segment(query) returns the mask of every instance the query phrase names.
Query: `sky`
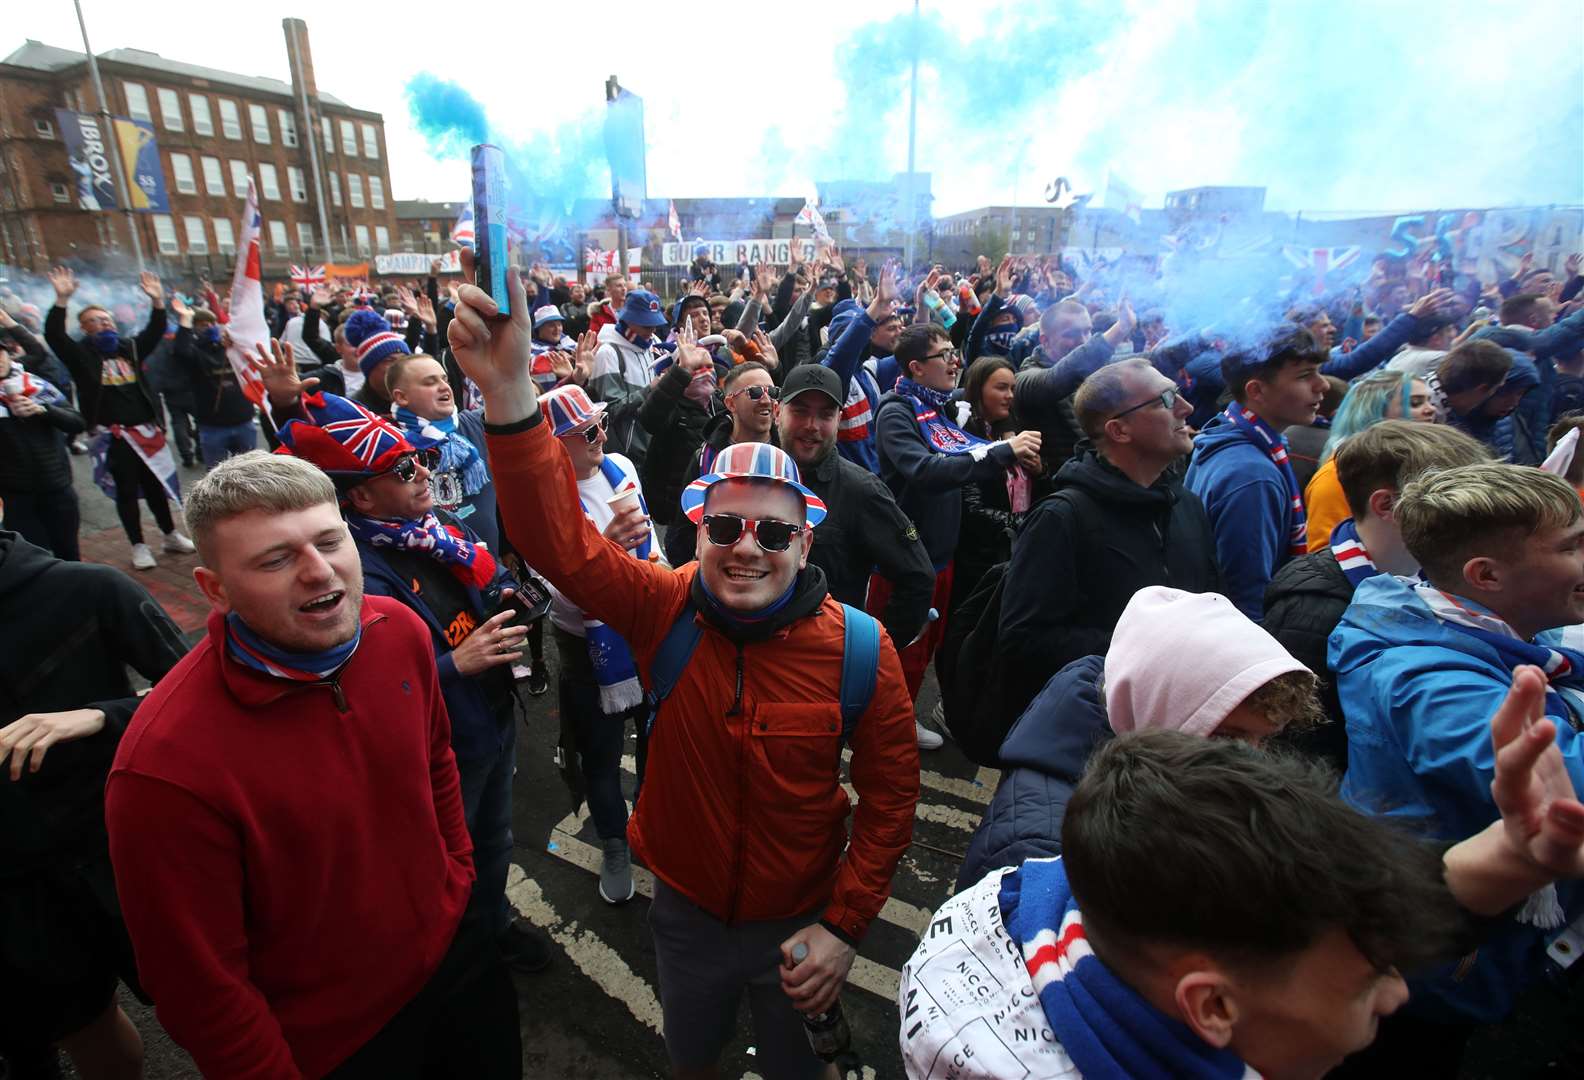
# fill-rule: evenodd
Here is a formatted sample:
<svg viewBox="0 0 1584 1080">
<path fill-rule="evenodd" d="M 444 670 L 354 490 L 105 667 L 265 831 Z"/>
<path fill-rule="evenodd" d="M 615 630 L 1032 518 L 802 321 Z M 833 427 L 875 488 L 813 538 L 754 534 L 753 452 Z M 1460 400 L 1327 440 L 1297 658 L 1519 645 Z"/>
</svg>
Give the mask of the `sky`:
<svg viewBox="0 0 1584 1080">
<path fill-rule="evenodd" d="M 909 66 L 916 40 L 920 57 L 917 168 L 931 174 L 937 216 L 991 204 L 1038 205 L 1047 183 L 1065 175 L 1076 192 L 1102 192 L 1113 174 L 1158 206 L 1165 191 L 1204 184 L 1263 184 L 1270 209 L 1321 213 L 1584 202 L 1584 3 L 1574 0 L 1404 2 L 1400 0 L 1074 0 L 966 5 L 924 1 L 916 24 L 909 2 L 871 0 L 842 22 L 825 5 L 702 5 L 692 8 L 608 0 L 546 18 L 546 6 L 476 0 L 481 14 L 453 24 L 445 4 L 234 6 L 222 21 L 192 17 L 190 5 L 82 0 L 95 51 L 129 46 L 227 70 L 289 79 L 280 18 L 296 13 L 307 20 L 319 87 L 354 106 L 384 113 L 394 197 L 454 200 L 468 196 L 466 144 L 478 130 L 508 149 L 525 175 L 558 197 L 610 195 L 599 131 L 607 75 L 644 97 L 649 197 L 810 194 L 817 180 L 888 178 L 906 167 Z M 78 50 L 82 42 L 70 4 L 31 5 L 6 21 L 0 49 L 7 53 L 27 38 Z"/>
</svg>

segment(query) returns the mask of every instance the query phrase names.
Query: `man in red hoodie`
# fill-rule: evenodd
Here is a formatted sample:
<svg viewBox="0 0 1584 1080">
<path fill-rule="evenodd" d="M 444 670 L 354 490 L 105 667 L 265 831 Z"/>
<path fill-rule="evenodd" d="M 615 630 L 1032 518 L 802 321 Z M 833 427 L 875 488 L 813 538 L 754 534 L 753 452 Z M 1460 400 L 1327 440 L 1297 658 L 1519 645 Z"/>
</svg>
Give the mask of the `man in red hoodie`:
<svg viewBox="0 0 1584 1080">
<path fill-rule="evenodd" d="M 397 600 L 364 595 L 360 562 L 328 476 L 307 462 L 257 451 L 230 458 L 195 485 L 186 509 L 202 562 L 194 577 L 212 606 L 207 635 L 147 696 L 120 743 L 106 790 L 106 816 L 118 892 L 142 977 L 164 1026 L 207 1076 L 234 1078 L 359 1077 L 519 1078 L 521 1057 L 515 995 L 481 912 L 468 910 L 475 869 L 429 630 Z M 394 471 L 413 466 L 398 450 L 386 465 Z"/>
</svg>

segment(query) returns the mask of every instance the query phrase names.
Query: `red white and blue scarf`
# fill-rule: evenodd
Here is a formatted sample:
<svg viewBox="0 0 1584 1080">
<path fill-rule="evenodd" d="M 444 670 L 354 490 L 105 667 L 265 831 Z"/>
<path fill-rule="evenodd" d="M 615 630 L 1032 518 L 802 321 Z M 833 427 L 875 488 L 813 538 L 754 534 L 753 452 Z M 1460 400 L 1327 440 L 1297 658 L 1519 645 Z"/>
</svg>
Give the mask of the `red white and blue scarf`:
<svg viewBox="0 0 1584 1080">
<path fill-rule="evenodd" d="M 909 399 L 913 406 L 916 419 L 927 444 L 937 452 L 945 454 L 969 454 L 979 460 L 994 444 L 964 430 L 950 418 L 951 392 L 932 389 L 903 376 L 899 378 L 894 388 L 895 392 Z"/>
<path fill-rule="evenodd" d="M 1356 530 L 1354 519 L 1348 518 L 1340 522 L 1333 531 L 1330 538 L 1330 549 L 1354 590 L 1365 580 L 1382 573 L 1374 564 Z"/>
<path fill-rule="evenodd" d="M 323 682 L 335 675 L 350 659 L 361 640 L 361 619 L 353 637 L 344 643 L 322 652 L 304 653 L 284 650 L 270 643 L 255 633 L 234 611 L 226 618 L 226 646 L 229 655 L 239 663 L 273 677 L 295 682 L 308 683 Z"/>
<path fill-rule="evenodd" d="M 66 402 L 66 396 L 49 381 L 29 373 L 19 364 L 13 361 L 8 375 L 0 381 L 0 419 L 11 415 L 4 401 L 9 398 L 29 398 L 41 406 L 58 405 Z"/>
<path fill-rule="evenodd" d="M 1291 529 L 1289 541 L 1289 555 L 1295 557 L 1307 554 L 1307 519 L 1301 491 L 1289 459 L 1286 440 L 1253 412 L 1233 402 L 1222 415 L 1252 444 L 1267 454 L 1282 474 L 1289 495 L 1291 516 Z"/>
<path fill-rule="evenodd" d="M 348 511 L 346 519 L 353 536 L 377 548 L 390 548 L 420 553 L 446 565 L 463 584 L 480 589 L 487 587 L 496 578 L 497 562 L 486 548 L 468 541 L 459 527 L 443 524 L 432 511 L 419 520 L 401 520 L 379 519 Z"/>
<path fill-rule="evenodd" d="M 644 693 L 630 648 L 622 637 L 603 622 L 584 613 L 585 640 L 596 682 L 599 687 L 602 712 L 608 715 L 615 715 L 643 703 Z M 638 485 L 607 454 L 600 463 L 601 473 L 615 494 L 638 488 Z M 652 541 L 652 531 L 630 554 L 641 561 L 649 561 Z M 647 505 L 639 488 L 638 498 L 640 511 L 647 517 Z M 589 506 L 580 498 L 585 516 L 589 515 Z"/>
</svg>

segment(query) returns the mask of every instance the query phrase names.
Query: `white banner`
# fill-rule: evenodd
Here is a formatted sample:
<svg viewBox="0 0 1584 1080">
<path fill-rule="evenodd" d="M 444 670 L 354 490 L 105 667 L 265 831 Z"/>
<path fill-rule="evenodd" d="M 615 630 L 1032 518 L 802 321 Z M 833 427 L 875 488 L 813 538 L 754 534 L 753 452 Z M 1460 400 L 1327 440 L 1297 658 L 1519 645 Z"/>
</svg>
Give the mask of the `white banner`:
<svg viewBox="0 0 1584 1080">
<path fill-rule="evenodd" d="M 428 275 L 430 264 L 437 257 L 427 254 L 408 252 L 402 252 L 374 256 L 374 272 L 381 275 L 391 274 Z M 461 271 L 459 249 L 453 249 L 440 256 L 440 272 L 455 274 Z"/>
<path fill-rule="evenodd" d="M 662 253 L 662 264 L 668 266 L 686 266 L 691 264 L 700 245 L 709 247 L 709 257 L 718 267 L 734 269 L 745 264 L 751 266 L 761 262 L 773 265 L 786 265 L 790 260 L 790 245 L 793 241 L 788 238 L 725 241 L 719 240 L 699 240 L 682 243 L 664 243 Z M 796 242 L 802 245 L 804 261 L 812 261 L 815 254 L 815 242 L 808 238 L 799 238 Z"/>
</svg>

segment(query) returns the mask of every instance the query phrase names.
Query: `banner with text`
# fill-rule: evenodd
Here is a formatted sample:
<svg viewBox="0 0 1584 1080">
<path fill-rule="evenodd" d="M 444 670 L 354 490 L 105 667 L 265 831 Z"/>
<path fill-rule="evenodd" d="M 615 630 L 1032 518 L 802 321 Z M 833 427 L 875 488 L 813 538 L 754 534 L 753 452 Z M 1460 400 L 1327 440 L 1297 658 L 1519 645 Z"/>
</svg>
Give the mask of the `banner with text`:
<svg viewBox="0 0 1584 1080">
<path fill-rule="evenodd" d="M 169 206 L 154 128 L 149 124 L 124 118 L 113 118 L 114 136 L 107 137 L 97 116 L 58 108 L 55 114 L 71 167 L 76 177 L 78 208 L 89 211 L 114 210 L 120 206 L 110 156 L 113 147 L 119 148 L 128 180 L 131 210 L 168 213 Z"/>
<path fill-rule="evenodd" d="M 440 256 L 409 252 L 402 252 L 374 256 L 374 272 L 380 275 L 397 274 L 423 276 L 428 274 L 432 262 L 438 257 L 440 264 L 440 274 L 460 274 L 460 250 L 453 249 Z"/>
<path fill-rule="evenodd" d="M 708 246 L 710 259 L 720 267 L 751 266 L 760 262 L 775 265 L 784 265 L 790 261 L 790 243 L 800 243 L 804 261 L 812 261 L 815 254 L 815 243 L 811 238 L 781 239 L 725 240 L 699 240 L 682 243 L 668 242 L 663 245 L 662 264 L 668 266 L 686 266 L 691 264 L 699 247 Z"/>
</svg>

